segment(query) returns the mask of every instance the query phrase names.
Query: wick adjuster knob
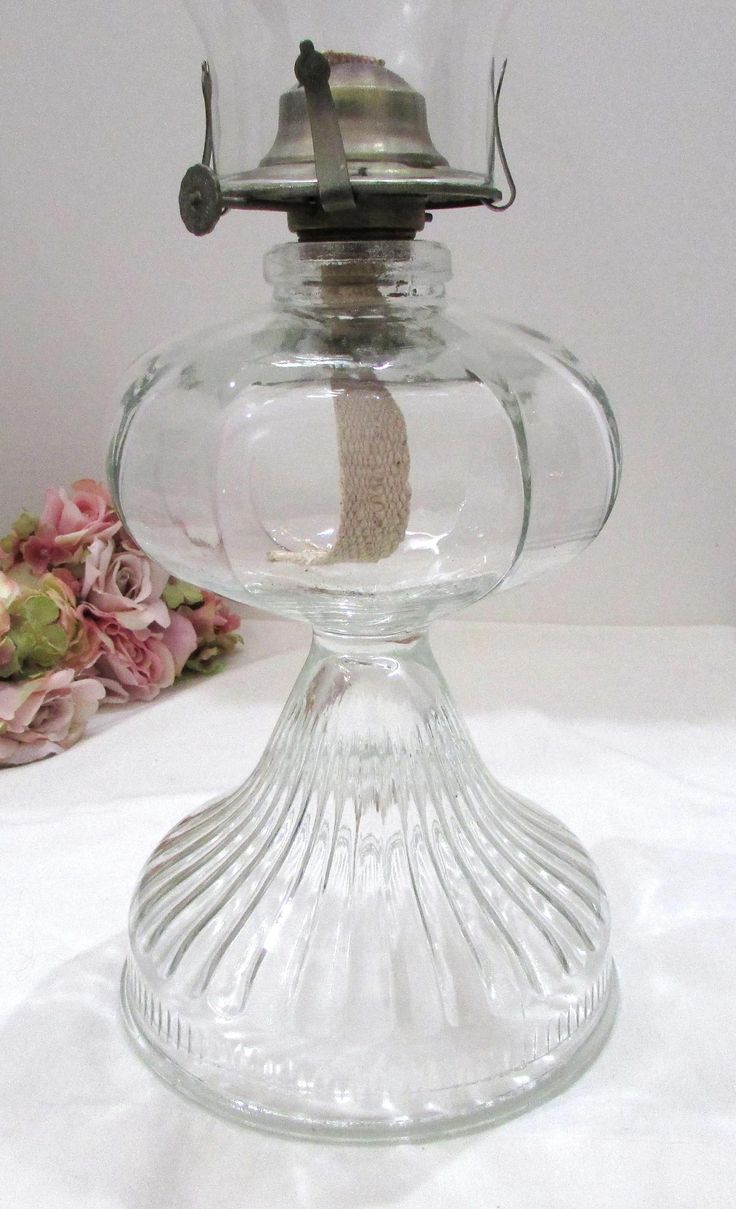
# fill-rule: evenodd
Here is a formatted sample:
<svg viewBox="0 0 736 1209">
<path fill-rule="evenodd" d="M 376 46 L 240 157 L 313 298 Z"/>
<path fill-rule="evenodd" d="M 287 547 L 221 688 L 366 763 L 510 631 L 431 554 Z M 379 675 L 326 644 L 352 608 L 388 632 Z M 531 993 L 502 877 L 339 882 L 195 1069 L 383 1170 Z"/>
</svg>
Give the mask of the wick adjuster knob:
<svg viewBox="0 0 736 1209">
<path fill-rule="evenodd" d="M 211 233 L 225 210 L 220 183 L 215 173 L 206 165 L 199 163 L 190 167 L 182 179 L 179 196 L 179 207 L 182 220 L 189 231 L 197 236 Z"/>
</svg>

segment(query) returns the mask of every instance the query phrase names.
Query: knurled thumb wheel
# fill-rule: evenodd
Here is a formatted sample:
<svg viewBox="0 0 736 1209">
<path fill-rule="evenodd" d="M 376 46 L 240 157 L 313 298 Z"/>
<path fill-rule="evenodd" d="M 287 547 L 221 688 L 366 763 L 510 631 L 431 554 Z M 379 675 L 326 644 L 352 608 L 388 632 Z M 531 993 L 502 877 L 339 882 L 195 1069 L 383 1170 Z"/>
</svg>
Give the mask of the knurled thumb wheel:
<svg viewBox="0 0 736 1209">
<path fill-rule="evenodd" d="M 179 205 L 181 217 L 188 230 L 195 235 L 204 235 L 210 233 L 216 225 L 224 210 L 219 180 L 213 171 L 205 165 L 200 163 L 189 168 L 182 179 L 179 196 Z"/>
</svg>

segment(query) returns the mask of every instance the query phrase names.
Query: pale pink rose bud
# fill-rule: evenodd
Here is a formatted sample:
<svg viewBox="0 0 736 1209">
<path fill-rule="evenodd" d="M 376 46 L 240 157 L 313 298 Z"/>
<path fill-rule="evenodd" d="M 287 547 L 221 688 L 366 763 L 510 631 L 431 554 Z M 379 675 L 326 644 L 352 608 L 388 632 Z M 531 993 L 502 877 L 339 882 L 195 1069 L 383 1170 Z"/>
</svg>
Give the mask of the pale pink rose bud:
<svg viewBox="0 0 736 1209">
<path fill-rule="evenodd" d="M 55 754 L 72 746 L 83 734 L 88 719 L 95 713 L 105 689 L 94 679 L 73 680 L 73 669 L 63 669 L 50 672 L 40 677 L 15 683 L 0 684 L 0 765 L 15 765 L 27 763 Z"/>
<path fill-rule="evenodd" d="M 49 489 L 46 494 L 44 506 L 40 515 L 36 534 L 25 543 L 23 550 L 24 558 L 32 565 L 30 559 L 39 560 L 44 552 L 48 551 L 51 566 L 59 559 L 59 551 L 66 551 L 66 559 L 94 539 L 110 537 L 120 529 L 121 523 L 113 508 L 108 491 L 102 484 L 89 480 L 78 480 L 69 491 L 62 487 Z"/>
<path fill-rule="evenodd" d="M 120 625 L 132 630 L 144 630 L 155 624 L 165 629 L 170 623 L 169 611 L 161 596 L 168 579 L 168 573 L 148 559 L 142 552 L 130 549 L 117 550 L 113 541 L 96 539 L 91 544 L 85 561 L 81 595 L 96 614 L 114 619 Z"/>
<path fill-rule="evenodd" d="M 101 641 L 101 652 L 90 672 L 105 686 L 107 702 L 120 703 L 130 700 L 153 700 L 162 688 L 170 687 L 176 677 L 176 665 L 174 657 L 160 634 L 155 634 L 148 630 L 134 631 L 122 625 L 112 617 L 101 616 L 96 620 Z"/>
<path fill-rule="evenodd" d="M 170 623 L 162 635 L 162 639 L 170 651 L 174 659 L 176 675 L 180 675 L 187 661 L 197 647 L 197 637 L 194 627 L 189 619 L 173 610 L 170 614 Z"/>
</svg>

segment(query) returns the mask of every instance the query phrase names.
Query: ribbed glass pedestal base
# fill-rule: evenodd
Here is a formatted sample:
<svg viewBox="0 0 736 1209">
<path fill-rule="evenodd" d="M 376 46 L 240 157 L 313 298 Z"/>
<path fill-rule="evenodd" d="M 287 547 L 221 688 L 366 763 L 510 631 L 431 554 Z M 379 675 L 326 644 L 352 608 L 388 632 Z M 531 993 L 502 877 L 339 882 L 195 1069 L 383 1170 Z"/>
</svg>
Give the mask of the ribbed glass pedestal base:
<svg viewBox="0 0 736 1209">
<path fill-rule="evenodd" d="M 487 772 L 453 706 L 425 637 L 398 642 L 320 639 L 316 641 L 263 757 L 244 787 L 185 820 L 163 840 L 144 869 L 131 909 L 129 957 L 123 979 L 123 1008 L 128 1031 L 150 1065 L 180 1090 L 223 1114 L 276 1130 L 357 1141 L 417 1138 L 454 1132 L 521 1111 L 575 1078 L 600 1050 L 612 1022 L 616 1004 L 606 899 L 590 859 L 570 831 L 543 812 L 500 787 Z"/>
</svg>

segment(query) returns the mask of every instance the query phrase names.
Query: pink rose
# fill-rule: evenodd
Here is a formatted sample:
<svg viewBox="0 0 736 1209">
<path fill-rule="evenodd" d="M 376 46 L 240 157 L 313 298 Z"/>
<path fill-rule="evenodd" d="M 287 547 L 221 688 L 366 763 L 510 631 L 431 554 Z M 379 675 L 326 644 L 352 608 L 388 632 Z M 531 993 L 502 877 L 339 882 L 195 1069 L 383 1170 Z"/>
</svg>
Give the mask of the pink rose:
<svg viewBox="0 0 736 1209">
<path fill-rule="evenodd" d="M 112 617 L 102 615 L 97 621 L 101 642 L 101 651 L 91 671 L 105 688 L 108 702 L 119 703 L 131 700 L 149 701 L 156 697 L 161 689 L 168 687 L 173 683 L 186 649 L 197 644 L 192 628 L 191 634 L 176 623 L 170 639 L 167 630 L 160 634 L 145 630 L 134 631 L 122 625 Z"/>
<path fill-rule="evenodd" d="M 53 571 L 53 575 L 64 584 L 74 594 L 75 598 L 79 595 L 81 587 L 81 583 L 67 567 L 60 566 L 56 566 Z"/>
<path fill-rule="evenodd" d="M 205 589 L 202 593 L 204 603 L 198 608 L 192 608 L 188 614 L 191 619 L 198 637 L 206 637 L 212 633 L 219 634 L 231 633 L 240 627 L 241 621 L 240 616 L 229 610 L 227 603 L 224 599 Z"/>
<path fill-rule="evenodd" d="M 86 479 L 73 483 L 70 493 L 63 487 L 48 489 L 35 534 L 29 537 L 22 547 L 23 558 L 35 573 L 39 574 L 50 566 L 72 560 L 84 546 L 89 545 L 94 538 L 109 538 L 120 529 L 121 523 L 113 508 L 108 491 L 102 484 Z"/>
<path fill-rule="evenodd" d="M 43 531 L 33 535 L 22 544 L 21 552 L 23 560 L 34 575 L 40 576 L 47 572 L 51 566 L 57 566 L 69 556 L 69 551 L 64 547 L 58 544 L 55 535 L 50 532 Z"/>
<path fill-rule="evenodd" d="M 132 630 L 144 630 L 155 624 L 163 628 L 170 624 L 169 610 L 160 596 L 168 580 L 168 573 L 153 563 L 141 552 L 134 548 L 116 550 L 113 542 L 96 539 L 91 542 L 85 563 L 81 595 L 95 613 L 113 619 L 120 625 Z"/>
<path fill-rule="evenodd" d="M 81 737 L 88 719 L 95 713 L 104 693 L 103 686 L 91 679 L 73 680 L 74 670 L 64 669 L 50 672 L 39 678 L 0 685 L 0 764 L 7 765 L 23 764 L 55 754 L 70 747 Z"/>
<path fill-rule="evenodd" d="M 174 660 L 176 676 L 179 676 L 183 670 L 186 663 L 197 647 L 197 636 L 192 622 L 186 617 L 172 610 L 169 614 L 171 622 L 161 637 L 171 653 Z"/>
<path fill-rule="evenodd" d="M 79 624 L 79 628 L 75 637 L 71 643 L 65 657 L 66 665 L 73 668 L 77 673 L 90 668 L 98 658 L 102 647 L 102 637 L 96 618 L 86 613 L 86 607 L 83 602 L 76 608 L 76 617 Z"/>
<path fill-rule="evenodd" d="M 177 614 L 185 617 L 191 621 L 196 635 L 196 650 L 189 659 L 187 666 L 189 670 L 197 672 L 214 672 L 222 667 L 224 657 L 243 639 L 235 632 L 241 624 L 241 618 L 229 609 L 225 601 L 210 591 L 202 590 L 203 602 L 199 605 L 184 605 L 177 609 Z"/>
</svg>

